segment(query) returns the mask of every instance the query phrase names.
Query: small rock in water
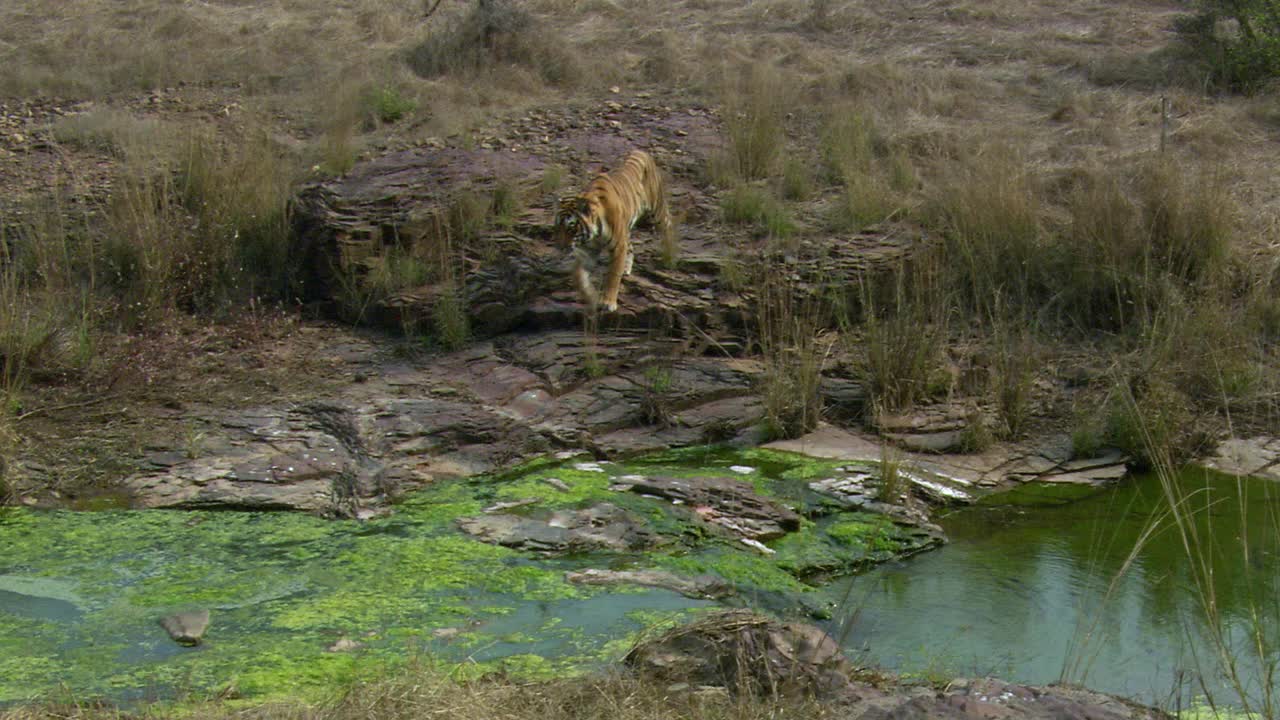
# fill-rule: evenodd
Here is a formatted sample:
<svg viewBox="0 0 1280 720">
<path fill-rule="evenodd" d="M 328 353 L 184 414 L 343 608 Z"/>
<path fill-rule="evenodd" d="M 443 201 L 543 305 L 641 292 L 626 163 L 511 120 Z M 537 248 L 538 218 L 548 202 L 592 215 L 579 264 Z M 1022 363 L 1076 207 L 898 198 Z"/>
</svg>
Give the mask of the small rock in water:
<svg viewBox="0 0 1280 720">
<path fill-rule="evenodd" d="M 732 472 L 745 475 L 755 472 L 754 468 L 747 466 L 736 465 L 728 467 Z"/>
<path fill-rule="evenodd" d="M 585 472 L 605 472 L 605 471 L 598 462 L 582 462 L 573 464 L 574 469 Z"/>
<path fill-rule="evenodd" d="M 178 613 L 160 619 L 159 623 L 176 643 L 187 646 L 194 646 L 200 643 L 209 623 L 210 612 L 206 609 Z"/>
<path fill-rule="evenodd" d="M 763 554 L 768 555 L 776 554 L 776 551 L 760 542 L 751 538 L 740 538 L 740 542 L 759 551 Z"/>
</svg>

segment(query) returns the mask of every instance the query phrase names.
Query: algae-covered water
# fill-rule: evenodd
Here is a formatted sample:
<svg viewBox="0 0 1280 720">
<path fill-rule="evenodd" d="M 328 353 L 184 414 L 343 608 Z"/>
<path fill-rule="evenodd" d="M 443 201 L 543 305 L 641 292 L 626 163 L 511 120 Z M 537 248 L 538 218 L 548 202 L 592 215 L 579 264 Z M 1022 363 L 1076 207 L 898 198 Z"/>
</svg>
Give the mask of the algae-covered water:
<svg viewBox="0 0 1280 720">
<path fill-rule="evenodd" d="M 352 680 L 423 662 L 461 663 L 455 673 L 500 669 L 528 676 L 592 667 L 618 658 L 640 630 L 710 608 L 716 604 L 649 587 L 583 587 L 566 581 L 564 572 L 588 567 L 664 569 L 690 575 L 715 572 L 738 587 L 737 602 L 770 602 L 776 608 L 799 607 L 814 590 L 798 578 L 808 567 L 845 568 L 892 556 L 915 541 L 884 518 L 847 512 L 809 523 L 774 544 L 775 554 L 765 555 L 699 526 L 688 510 L 659 499 L 608 489 L 628 474 L 733 476 L 754 483 L 759 491 L 799 505 L 805 479 L 834 467 L 794 455 L 755 451 L 736 455 L 689 453 L 655 457 L 629 465 L 568 461 L 540 463 L 505 476 L 441 483 L 408 498 L 390 517 L 357 524 L 284 513 L 140 511 L 69 512 L 11 509 L 0 512 L 0 702 L 23 701 L 65 687 L 78 698 L 98 696 L 124 700 L 215 692 L 256 697 L 331 691 Z M 454 521 L 498 502 L 525 501 L 522 513 L 581 507 L 607 499 L 666 537 L 668 543 L 644 554 L 603 553 L 567 558 L 547 558 L 477 541 L 459 532 Z M 211 609 L 211 624 L 203 645 L 188 649 L 172 642 L 156 621 L 168 613 L 196 608 Z"/>
<path fill-rule="evenodd" d="M 1222 676 L 1219 647 L 1226 646 L 1249 693 L 1259 698 L 1267 681 L 1263 669 L 1280 665 L 1280 487 L 1265 480 L 1233 478 L 1190 469 L 1177 478 L 1176 492 L 1195 519 L 1189 536 L 1205 550 L 1192 552 L 1200 565 L 1190 563 L 1184 537 L 1170 521 L 1166 497 L 1156 476 L 1140 477 L 1081 499 L 1081 488 L 1044 488 L 1030 488 L 989 505 L 956 511 L 941 521 L 951 540 L 943 549 L 878 568 L 828 592 L 849 595 L 845 605 L 854 615 L 847 642 L 859 655 L 890 668 L 939 678 L 990 674 L 1023 682 L 1044 683 L 1064 680 L 1174 708 L 1208 692 L 1219 702 L 1238 706 L 1232 685 Z M 1202 598 L 1208 598 L 1221 623 L 1206 623 Z M 1196 578 L 1212 578 L 1201 586 Z"/>
<path fill-rule="evenodd" d="M 1180 536 L 1160 517 L 1161 493 L 1155 478 L 1142 478 L 1089 496 L 1036 487 L 943 517 L 950 545 L 819 588 L 811 581 L 860 568 L 921 548 L 921 537 L 878 516 L 824 509 L 762 554 L 700 526 L 689 509 L 609 487 L 631 475 L 735 476 L 795 508 L 818 511 L 805 481 L 839 472 L 842 465 L 785 453 L 675 452 L 625 464 L 547 460 L 505 475 L 434 485 L 397 506 L 394 516 L 362 523 L 336 522 L 299 514 L 159 511 L 54 512 L 13 509 L 0 512 L 0 703 L 19 702 L 67 690 L 77 698 L 101 696 L 120 701 L 204 694 L 318 697 L 356 680 L 426 663 L 449 663 L 453 673 L 505 672 L 533 676 L 587 669 L 619 658 L 638 634 L 719 605 L 668 591 L 630 586 L 603 588 L 571 584 L 564 572 L 583 568 L 662 569 L 686 575 L 717 574 L 739 590 L 729 601 L 803 616 L 834 608 L 833 630 L 842 633 L 852 655 L 907 673 L 939 678 L 990 673 L 1022 682 L 1072 681 L 1154 702 L 1213 692 L 1220 703 L 1227 695 Z M 1258 690 L 1262 665 L 1280 662 L 1280 490 L 1263 482 L 1189 473 L 1179 480 L 1199 538 L 1212 540 L 1205 567 L 1212 567 L 1213 604 L 1243 676 Z M 479 542 L 459 532 L 454 521 L 497 502 L 523 501 L 521 513 L 585 507 L 602 500 L 612 502 L 668 539 L 658 550 L 548 558 Z M 204 644 L 190 649 L 173 643 L 156 622 L 165 614 L 191 608 L 210 608 L 212 622 Z M 1261 660 L 1250 649 L 1258 638 L 1270 654 Z"/>
</svg>

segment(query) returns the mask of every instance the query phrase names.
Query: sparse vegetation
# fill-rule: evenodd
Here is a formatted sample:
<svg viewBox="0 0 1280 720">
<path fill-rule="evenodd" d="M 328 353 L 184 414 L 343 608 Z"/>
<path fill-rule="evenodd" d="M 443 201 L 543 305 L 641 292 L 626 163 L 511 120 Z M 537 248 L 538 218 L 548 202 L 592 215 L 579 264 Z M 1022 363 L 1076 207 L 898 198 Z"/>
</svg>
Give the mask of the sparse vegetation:
<svg viewBox="0 0 1280 720">
<path fill-rule="evenodd" d="M 432 309 L 432 316 L 435 332 L 434 338 L 438 341 L 441 347 L 447 350 L 461 349 L 470 340 L 470 329 L 464 288 L 451 281 L 442 284 Z"/>
<path fill-rule="evenodd" d="M 672 372 L 669 366 L 661 365 L 652 365 L 644 369 L 640 411 L 644 422 L 649 425 L 664 427 L 670 426 L 673 422 Z"/>
</svg>

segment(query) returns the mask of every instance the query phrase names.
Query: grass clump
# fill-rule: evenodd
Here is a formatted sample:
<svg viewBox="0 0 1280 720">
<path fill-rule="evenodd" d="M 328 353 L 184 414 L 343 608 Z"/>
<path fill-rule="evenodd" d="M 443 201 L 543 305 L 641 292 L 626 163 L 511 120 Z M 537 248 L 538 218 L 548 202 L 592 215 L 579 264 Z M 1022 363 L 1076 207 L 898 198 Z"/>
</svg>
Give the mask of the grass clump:
<svg viewBox="0 0 1280 720">
<path fill-rule="evenodd" d="M 795 233 L 797 226 L 790 213 L 782 202 L 773 195 L 767 187 L 744 183 L 736 186 L 721 199 L 721 210 L 724 221 L 731 224 L 751 225 L 758 236 L 780 239 L 787 239 Z"/>
<path fill-rule="evenodd" d="M 939 185 L 934 210 L 944 239 L 940 248 L 946 258 L 938 266 L 945 268 L 949 276 L 949 289 L 964 308 L 990 316 L 997 298 L 1013 298 L 1018 305 L 1029 302 L 1046 253 L 1042 242 L 1039 198 L 1032 180 L 1015 157 L 988 152 L 973 158 Z"/>
<path fill-rule="evenodd" d="M 673 393 L 673 377 L 670 366 L 654 365 L 644 369 L 641 391 L 640 412 L 643 421 L 650 426 L 667 427 L 673 424 L 674 420 L 673 404 L 675 399 Z"/>
<path fill-rule="evenodd" d="M 786 140 L 784 122 L 793 94 L 781 72 L 767 63 L 757 62 L 740 68 L 726 80 L 724 94 L 724 129 L 728 138 L 728 147 L 723 155 L 715 159 L 734 177 L 748 181 L 763 179 L 774 174 Z"/>
<path fill-rule="evenodd" d="M 904 470 L 905 457 L 901 451 L 885 443 L 881 448 L 881 454 L 879 466 L 880 472 L 880 485 L 877 492 L 877 498 L 882 502 L 895 504 L 901 502 L 907 482 Z"/>
<path fill-rule="evenodd" d="M 470 326 L 464 289 L 453 282 L 446 282 L 441 287 L 432 308 L 432 320 L 435 333 L 434 338 L 443 349 L 452 351 L 464 347 L 470 338 Z"/>
<path fill-rule="evenodd" d="M 891 411 L 909 407 L 929 395 L 932 380 L 941 361 L 946 332 L 944 316 L 936 314 L 938 307 L 920 283 L 908 284 L 905 270 L 899 270 L 886 285 L 879 286 L 867 280 L 862 287 L 861 307 L 863 315 L 861 343 L 852 349 L 861 359 L 862 374 L 875 408 L 882 411 Z"/>
<path fill-rule="evenodd" d="M 820 331 L 828 322 L 821 303 L 816 299 L 799 297 L 800 290 L 778 273 L 762 268 L 757 281 L 759 285 L 757 334 L 766 370 L 760 381 L 760 392 L 765 411 L 765 420 L 769 434 L 776 438 L 795 438 L 816 428 L 823 409 L 821 390 L 822 374 L 835 342 L 820 335 Z"/>
</svg>

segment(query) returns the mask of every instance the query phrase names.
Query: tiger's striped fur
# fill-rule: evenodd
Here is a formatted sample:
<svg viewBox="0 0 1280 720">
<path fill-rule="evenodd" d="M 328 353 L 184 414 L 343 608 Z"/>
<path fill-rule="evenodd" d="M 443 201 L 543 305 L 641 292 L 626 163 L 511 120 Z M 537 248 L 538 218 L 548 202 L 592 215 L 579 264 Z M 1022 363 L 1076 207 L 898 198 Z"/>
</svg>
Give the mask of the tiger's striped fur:
<svg viewBox="0 0 1280 720">
<path fill-rule="evenodd" d="M 600 299 L 592 282 L 590 271 L 604 251 L 610 253 L 603 294 L 603 304 L 608 311 L 616 311 L 622 276 L 631 273 L 634 257 L 630 241 L 631 230 L 641 218 L 647 218 L 659 232 L 669 235 L 672 231 L 664 181 L 651 155 L 643 150 L 633 150 L 626 156 L 621 167 L 612 172 L 602 172 L 577 196 L 561 199 L 556 221 L 557 236 L 571 244 L 575 257 L 574 280 L 582 301 L 594 308 Z"/>
</svg>

